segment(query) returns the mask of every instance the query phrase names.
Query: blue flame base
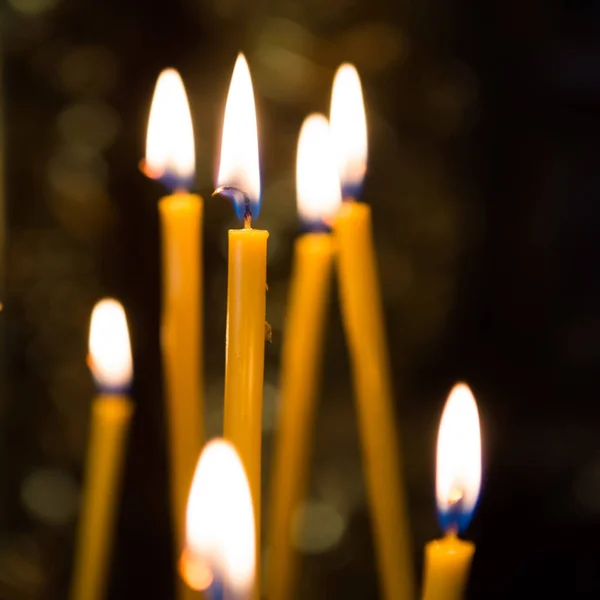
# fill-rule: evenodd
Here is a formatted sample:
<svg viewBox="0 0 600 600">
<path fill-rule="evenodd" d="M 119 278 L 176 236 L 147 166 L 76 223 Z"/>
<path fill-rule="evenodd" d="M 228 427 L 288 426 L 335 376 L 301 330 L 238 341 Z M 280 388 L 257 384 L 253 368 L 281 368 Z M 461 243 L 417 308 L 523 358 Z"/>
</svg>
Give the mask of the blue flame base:
<svg viewBox="0 0 600 600">
<path fill-rule="evenodd" d="M 445 532 L 453 531 L 456 533 L 462 533 L 469 525 L 473 517 L 474 510 L 465 510 L 461 505 L 461 503 L 457 503 L 445 511 L 438 511 L 438 518 L 441 528 Z"/>
<path fill-rule="evenodd" d="M 244 221 L 256 219 L 258 217 L 260 210 L 260 202 L 251 198 L 242 190 L 234 186 L 221 186 L 212 194 L 223 196 L 231 200 L 233 204 L 239 219 Z"/>
</svg>

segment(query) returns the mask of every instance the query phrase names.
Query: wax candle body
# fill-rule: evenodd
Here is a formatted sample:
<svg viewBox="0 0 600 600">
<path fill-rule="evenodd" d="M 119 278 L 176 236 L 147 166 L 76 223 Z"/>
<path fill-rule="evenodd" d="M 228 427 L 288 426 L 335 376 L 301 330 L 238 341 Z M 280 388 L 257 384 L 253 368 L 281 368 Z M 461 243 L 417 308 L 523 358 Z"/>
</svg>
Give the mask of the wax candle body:
<svg viewBox="0 0 600 600">
<path fill-rule="evenodd" d="M 414 598 L 413 570 L 410 539 L 404 488 L 401 478 L 401 461 L 395 423 L 387 347 L 375 257 L 372 238 L 370 206 L 347 200 L 342 206 L 335 220 L 334 231 L 338 245 L 339 275 L 343 320 L 350 351 L 356 397 L 366 484 L 370 505 L 379 566 L 381 571 L 384 597 L 390 600 L 408 600 Z"/>
<path fill-rule="evenodd" d="M 281 385 L 281 414 L 276 448 L 270 507 L 268 585 L 268 599 L 273 600 L 287 600 L 292 597 L 295 560 L 291 537 L 291 525 L 294 513 L 305 492 L 314 420 L 316 392 L 320 372 L 325 318 L 330 289 L 331 269 L 334 256 L 334 239 L 329 233 L 313 233 L 301 236 L 295 244 L 294 261 L 288 311 L 286 317 L 283 347 Z"/>
<path fill-rule="evenodd" d="M 115 395 L 100 395 L 94 399 L 92 406 L 91 427 L 85 475 L 85 482 L 75 556 L 74 574 L 71 591 L 71 600 L 100 600 L 104 598 L 109 565 L 109 558 L 113 535 L 125 450 L 131 418 L 133 413 L 133 405 L 128 397 Z"/>
<path fill-rule="evenodd" d="M 224 411 L 224 435 L 235 447 L 247 473 L 254 509 L 257 545 L 256 564 L 260 565 L 259 553 L 260 539 L 262 406 L 263 392 L 266 301 L 266 256 L 268 232 L 249 228 L 229 231 L 228 286 L 227 306 L 225 390 Z M 255 597 L 259 597 L 257 577 Z"/>
<path fill-rule="evenodd" d="M 461 540 L 454 535 L 450 534 L 439 540 L 435 540 L 427 544 L 425 550 L 425 560 L 423 593 L 422 600 L 462 600 L 468 579 L 472 559 L 475 549 L 474 544 Z"/>
<path fill-rule="evenodd" d="M 188 493 L 203 441 L 202 342 L 202 232 L 203 200 L 197 195 L 178 193 L 161 199 L 159 205 L 161 228 L 162 232 L 163 294 L 161 337 L 167 422 L 168 426 L 168 454 L 171 496 L 172 523 L 175 536 L 175 555 L 178 556 L 185 543 L 185 515 Z M 180 598 L 198 597 L 177 578 Z"/>
</svg>

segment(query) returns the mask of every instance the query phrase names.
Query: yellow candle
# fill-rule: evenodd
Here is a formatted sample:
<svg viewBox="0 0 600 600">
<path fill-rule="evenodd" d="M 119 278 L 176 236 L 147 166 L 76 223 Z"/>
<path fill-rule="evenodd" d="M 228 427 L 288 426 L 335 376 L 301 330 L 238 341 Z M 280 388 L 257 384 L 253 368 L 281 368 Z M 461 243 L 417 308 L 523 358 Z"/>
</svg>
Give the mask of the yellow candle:
<svg viewBox="0 0 600 600">
<path fill-rule="evenodd" d="M 176 557 L 185 545 L 185 508 L 196 461 L 203 441 L 202 340 L 202 235 L 203 201 L 199 196 L 185 192 L 193 180 L 195 158 L 191 118 L 183 84 L 176 70 L 162 72 L 157 82 L 149 119 L 146 162 L 146 171 L 151 177 L 163 180 L 175 193 L 161 199 L 159 205 L 162 245 L 162 312 L 161 339 L 168 438 L 168 456 L 172 518 Z M 179 599 L 197 597 L 177 578 Z"/>
<path fill-rule="evenodd" d="M 266 254 L 268 232 L 249 228 L 229 231 L 228 295 L 227 304 L 225 391 L 224 410 L 224 436 L 234 444 L 241 457 L 247 471 L 253 500 L 256 506 L 260 506 L 261 472 L 262 402 L 265 330 Z"/>
<path fill-rule="evenodd" d="M 425 566 L 423 600 L 461 600 L 464 595 L 471 563 L 475 548 L 474 544 L 461 540 L 454 534 L 449 534 L 443 538 L 429 542 L 425 548 Z"/>
<path fill-rule="evenodd" d="M 462 600 L 466 587 L 475 545 L 459 539 L 456 534 L 468 526 L 478 499 L 481 480 L 481 441 L 479 420 L 476 402 L 468 386 L 461 383 L 454 386 L 449 396 L 441 420 L 438 438 L 437 453 L 436 496 L 440 521 L 447 534 L 443 539 L 433 541 L 426 545 L 423 591 L 422 600 Z"/>
<path fill-rule="evenodd" d="M 99 395 L 93 400 L 89 443 L 81 511 L 75 555 L 75 562 L 70 596 L 72 600 L 100 600 L 104 598 L 110 561 L 110 553 L 120 490 L 120 483 L 130 422 L 133 412 L 133 405 L 130 399 L 121 392 L 131 384 L 132 370 L 131 354 L 125 314 L 121 305 L 114 300 L 105 299 L 97 304 L 92 315 L 90 331 L 90 365 L 100 391 Z"/>
<path fill-rule="evenodd" d="M 265 328 L 267 231 L 252 229 L 251 222 L 257 216 L 259 208 L 260 186 L 256 116 L 250 72 L 244 56 L 240 54 L 236 62 L 226 103 L 220 162 L 216 193 L 229 196 L 234 200 L 237 212 L 244 222 L 244 229 L 229 231 L 228 291 L 227 306 L 224 418 L 224 437 L 232 442 L 240 456 L 248 477 L 254 507 L 257 568 L 260 568 L 261 456 Z M 259 578 L 254 592 L 259 598 Z"/>
<path fill-rule="evenodd" d="M 312 115 L 305 120 L 299 138 L 296 173 L 298 208 L 300 216 L 308 228 L 318 231 L 302 235 L 295 243 L 290 295 L 284 330 L 281 382 L 281 414 L 275 452 L 275 461 L 270 503 L 268 584 L 267 597 L 271 600 L 287 600 L 293 596 L 295 559 L 291 536 L 291 526 L 293 515 L 305 492 L 312 439 L 318 382 L 321 369 L 323 340 L 327 307 L 329 299 L 332 264 L 335 256 L 335 243 L 332 235 L 324 229 L 324 224 L 337 210 L 341 201 L 341 192 L 335 165 L 332 161 L 331 144 L 327 120 L 322 115 Z"/>
<path fill-rule="evenodd" d="M 371 226 L 371 211 L 369 206 L 349 200 L 343 204 L 334 222 L 334 231 L 338 245 L 338 267 L 343 321 L 351 357 L 366 482 L 384 598 L 390 600 L 412 600 L 414 596 L 412 553 L 398 437 L 396 428 L 387 344 Z M 339 69 L 334 85 L 331 110 L 331 125 L 345 198 L 359 186 L 365 171 L 366 157 L 366 129 L 360 82 L 355 69 L 347 64 Z"/>
</svg>

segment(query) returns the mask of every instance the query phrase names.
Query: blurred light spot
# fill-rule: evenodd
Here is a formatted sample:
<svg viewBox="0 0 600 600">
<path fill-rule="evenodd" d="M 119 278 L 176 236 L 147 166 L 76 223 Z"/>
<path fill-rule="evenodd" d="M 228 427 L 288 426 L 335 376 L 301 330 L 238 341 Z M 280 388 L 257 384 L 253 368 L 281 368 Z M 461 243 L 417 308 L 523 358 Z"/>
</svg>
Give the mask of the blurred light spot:
<svg viewBox="0 0 600 600">
<path fill-rule="evenodd" d="M 299 100 L 312 98 L 316 86 L 329 80 L 331 76 L 329 71 L 315 62 L 314 58 L 319 56 L 319 41 L 306 29 L 292 20 L 279 18 L 267 19 L 257 38 L 257 49 L 252 57 L 253 70 L 262 94 L 271 98 L 296 104 Z"/>
<path fill-rule="evenodd" d="M 47 164 L 47 177 L 52 188 L 60 194 L 74 201 L 81 203 L 91 199 L 95 199 L 102 194 L 106 184 L 107 174 L 107 165 L 100 155 L 87 147 L 76 145 L 66 145 L 57 150 Z"/>
<path fill-rule="evenodd" d="M 39 15 L 53 8 L 57 5 L 59 0 L 9 0 L 9 3 L 16 11 L 29 16 L 34 16 Z"/>
<path fill-rule="evenodd" d="M 295 103 L 300 99 L 306 99 L 313 96 L 316 86 L 320 80 L 318 67 L 308 58 L 292 50 L 273 45 L 262 47 L 257 54 L 257 77 L 260 82 L 261 93 L 269 98 L 281 101 L 289 101 Z"/>
<path fill-rule="evenodd" d="M 384 23 L 368 23 L 344 33 L 340 38 L 338 42 L 340 53 L 347 62 L 356 63 L 359 69 L 364 68 L 375 71 L 380 71 L 388 68 L 394 63 L 403 61 L 408 55 L 408 41 L 405 35 L 398 29 Z"/>
<path fill-rule="evenodd" d="M 308 500 L 299 507 L 294 515 L 292 526 L 293 543 L 298 551 L 308 554 L 319 554 L 331 550 L 337 546 L 341 540 L 346 527 L 345 519 L 333 506 L 316 500 Z"/>
<path fill-rule="evenodd" d="M 107 167 L 101 156 L 88 146 L 70 145 L 60 148 L 47 164 L 47 177 L 50 185 L 48 202 L 54 214 L 60 221 L 63 227 L 77 237 L 88 240 L 101 231 L 110 215 L 110 205 L 106 189 Z"/>
<path fill-rule="evenodd" d="M 74 518 L 78 502 L 78 487 L 75 481 L 65 470 L 47 468 L 35 471 L 25 478 L 21 487 L 21 499 L 24 506 L 31 515 L 49 525 L 59 525 L 66 524 Z"/>
<path fill-rule="evenodd" d="M 335 507 L 340 514 L 351 515 L 364 501 L 364 490 L 360 462 L 355 459 L 350 452 L 345 452 L 346 456 L 338 456 L 334 464 L 322 462 L 316 466 L 315 479 L 315 489 L 320 498 L 325 502 Z M 347 424 L 343 422 L 337 425 L 342 428 Z"/>
<path fill-rule="evenodd" d="M 91 45 L 76 47 L 65 53 L 59 65 L 59 78 L 64 88 L 70 93 L 91 96 L 101 96 L 106 94 L 114 88 L 117 76 L 117 61 L 115 55 L 104 47 Z"/>
<path fill-rule="evenodd" d="M 277 46 L 286 48 L 297 52 L 304 55 L 308 54 L 318 45 L 318 41 L 310 31 L 295 21 L 283 18 L 267 18 L 259 34 L 259 45 L 265 48 L 272 46 Z"/>
<path fill-rule="evenodd" d="M 107 105 L 99 103 L 95 104 L 73 104 L 62 111 L 58 118 L 58 130 L 65 140 L 70 143 L 84 145 L 99 150 L 105 150 L 113 143 L 120 129 L 120 120 L 115 110 Z"/>
</svg>

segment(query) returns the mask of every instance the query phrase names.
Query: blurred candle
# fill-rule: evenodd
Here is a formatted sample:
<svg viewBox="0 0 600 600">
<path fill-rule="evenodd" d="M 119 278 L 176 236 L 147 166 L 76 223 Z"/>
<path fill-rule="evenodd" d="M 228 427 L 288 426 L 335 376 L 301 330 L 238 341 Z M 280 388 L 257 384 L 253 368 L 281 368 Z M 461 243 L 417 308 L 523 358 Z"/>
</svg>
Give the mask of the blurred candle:
<svg viewBox="0 0 600 600">
<path fill-rule="evenodd" d="M 275 462 L 271 493 L 269 533 L 268 595 L 269 600 L 286 600 L 292 597 L 295 562 L 291 533 L 293 514 L 305 492 L 314 423 L 316 392 L 321 369 L 323 341 L 333 259 L 335 255 L 335 243 L 326 224 L 335 215 L 341 203 L 341 191 L 333 153 L 328 121 L 323 115 L 308 116 L 302 127 L 298 144 L 296 179 L 298 211 L 307 231 L 296 240 L 294 251 L 294 258 L 282 353 L 281 398 L 281 414 L 275 454 Z"/>
<path fill-rule="evenodd" d="M 425 565 L 423 591 L 423 600 L 459 600 L 463 598 L 475 549 L 474 544 L 459 539 L 456 535 L 467 527 L 471 519 L 479 496 L 481 481 L 481 437 L 477 405 L 469 387 L 463 383 L 458 383 L 452 390 L 447 401 L 440 424 L 437 447 L 436 499 L 441 526 L 446 533 L 445 537 L 427 544 L 425 550 Z"/>
<path fill-rule="evenodd" d="M 366 168 L 367 144 L 366 122 L 360 80 L 354 66 L 346 64 L 340 67 L 335 77 L 331 105 L 330 123 L 342 186 L 344 202 L 334 221 L 334 232 L 338 246 L 339 282 L 344 326 L 350 351 L 366 480 L 383 593 L 386 600 L 408 600 L 414 598 L 412 552 L 399 446 L 396 430 L 388 352 L 375 254 L 373 245 L 370 206 L 354 200 L 362 183 Z"/>
<path fill-rule="evenodd" d="M 189 496 L 187 508 L 187 543 L 182 563 L 182 571 L 187 583 L 196 590 L 203 591 L 207 600 L 250 600 L 253 594 L 255 570 L 255 530 L 252 501 L 247 477 L 240 458 L 233 445 L 222 439 L 214 439 L 206 445 L 198 461 Z"/>
<path fill-rule="evenodd" d="M 75 555 L 75 562 L 70 596 L 72 600 L 99 600 L 104 598 L 109 565 L 116 511 L 120 494 L 120 483 L 130 422 L 133 412 L 133 405 L 127 394 L 132 378 L 132 363 L 129 337 L 125 313 L 121 304 L 111 299 L 104 299 L 95 306 L 92 314 L 89 337 L 89 364 L 98 389 L 98 395 L 93 399 L 89 443 L 81 511 Z"/>
<path fill-rule="evenodd" d="M 227 307 L 224 417 L 224 437 L 232 442 L 239 454 L 248 476 L 254 509 L 257 545 L 256 564 L 260 565 L 259 544 L 261 497 L 261 451 L 266 299 L 266 256 L 268 232 L 251 228 L 252 221 L 259 213 L 260 181 L 256 113 L 251 78 L 246 59 L 240 53 L 235 65 L 225 109 L 221 153 L 216 193 L 232 198 L 238 215 L 244 221 L 244 228 L 229 230 L 228 288 Z M 255 589 L 258 598 L 258 580 Z"/>
<path fill-rule="evenodd" d="M 145 167 L 146 174 L 152 178 L 161 180 L 173 193 L 159 200 L 159 209 L 162 240 L 162 310 L 161 341 L 168 436 L 168 452 L 171 504 L 175 548 L 178 552 L 183 547 L 185 536 L 185 507 L 196 460 L 203 441 L 202 342 L 202 235 L 203 201 L 200 196 L 188 193 L 194 177 L 195 158 L 192 121 L 183 83 L 177 71 L 170 69 L 162 72 L 157 81 L 148 124 Z M 179 599 L 195 597 L 178 579 Z"/>
</svg>

